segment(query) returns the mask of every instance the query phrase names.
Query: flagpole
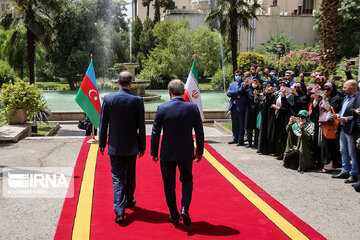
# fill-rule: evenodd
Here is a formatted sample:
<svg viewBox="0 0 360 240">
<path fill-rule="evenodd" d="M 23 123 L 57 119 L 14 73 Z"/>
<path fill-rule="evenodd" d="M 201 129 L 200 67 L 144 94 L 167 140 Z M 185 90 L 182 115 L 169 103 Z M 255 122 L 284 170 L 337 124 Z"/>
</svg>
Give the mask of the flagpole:
<svg viewBox="0 0 360 240">
<path fill-rule="evenodd" d="M 92 127 L 92 138 L 86 142 L 92 144 L 98 143 L 98 141 L 99 140 L 95 139 L 95 129 L 93 124 Z M 91 56 L 91 62 L 93 59 L 93 55 L 91 52 L 90 58 Z"/>
</svg>

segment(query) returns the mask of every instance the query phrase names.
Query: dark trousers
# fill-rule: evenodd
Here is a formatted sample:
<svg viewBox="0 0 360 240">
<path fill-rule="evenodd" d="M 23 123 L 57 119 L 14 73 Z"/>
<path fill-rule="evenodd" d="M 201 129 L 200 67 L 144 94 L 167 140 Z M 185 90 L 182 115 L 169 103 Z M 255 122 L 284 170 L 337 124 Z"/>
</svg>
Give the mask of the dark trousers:
<svg viewBox="0 0 360 240">
<path fill-rule="evenodd" d="M 111 164 L 111 169 L 113 184 L 113 207 L 116 214 L 124 215 L 125 209 L 125 205 L 127 201 L 132 201 L 135 189 L 136 184 L 135 177 L 136 159 L 136 155 L 134 156 L 110 156 Z"/>
<path fill-rule="evenodd" d="M 245 112 L 240 112 L 237 110 L 235 105 L 234 105 L 231 110 L 232 127 L 233 137 L 233 141 L 238 142 L 244 142 L 244 135 L 245 129 L 244 131 L 245 116 Z"/>
<path fill-rule="evenodd" d="M 189 208 L 192 196 L 193 187 L 193 183 L 192 168 L 193 160 L 181 161 L 167 161 L 161 160 L 160 162 L 161 170 L 163 181 L 166 200 L 171 216 L 178 218 L 180 215 L 177 208 L 176 201 L 176 194 L 175 190 L 176 180 L 176 167 L 178 167 L 180 174 L 180 180 L 182 184 L 182 197 L 181 204 L 184 209 L 189 210 Z"/>
</svg>

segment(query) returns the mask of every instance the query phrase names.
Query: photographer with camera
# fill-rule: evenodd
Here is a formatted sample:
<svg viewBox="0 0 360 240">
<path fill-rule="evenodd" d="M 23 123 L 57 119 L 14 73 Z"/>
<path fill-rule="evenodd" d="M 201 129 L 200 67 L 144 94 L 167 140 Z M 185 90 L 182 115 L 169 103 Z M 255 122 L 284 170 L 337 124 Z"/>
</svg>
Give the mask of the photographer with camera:
<svg viewBox="0 0 360 240">
<path fill-rule="evenodd" d="M 286 143 L 286 147 L 284 155 L 284 161 L 283 166 L 289 168 L 296 170 L 300 172 L 314 168 L 314 161 L 312 157 L 312 141 L 314 130 L 314 123 L 308 119 L 308 111 L 304 110 L 298 111 L 297 117 L 291 116 L 288 123 L 286 127 L 286 131 L 288 134 Z"/>
</svg>

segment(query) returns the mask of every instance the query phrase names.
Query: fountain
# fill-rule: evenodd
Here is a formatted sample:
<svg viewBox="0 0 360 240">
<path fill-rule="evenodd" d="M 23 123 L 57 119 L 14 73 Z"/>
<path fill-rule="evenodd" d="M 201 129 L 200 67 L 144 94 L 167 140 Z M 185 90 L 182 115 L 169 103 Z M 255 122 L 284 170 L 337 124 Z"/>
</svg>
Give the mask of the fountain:
<svg viewBox="0 0 360 240">
<path fill-rule="evenodd" d="M 147 94 L 145 93 L 145 89 L 148 85 L 149 87 L 150 81 L 148 80 L 140 80 L 135 78 L 135 69 L 138 65 L 138 63 L 132 62 L 128 63 L 123 63 L 126 68 L 129 72 L 131 72 L 134 77 L 130 91 L 131 92 L 136 95 L 142 97 L 144 101 L 153 101 L 158 100 L 162 97 L 160 95 L 156 94 Z M 117 84 L 117 80 L 112 80 L 113 83 Z"/>
</svg>

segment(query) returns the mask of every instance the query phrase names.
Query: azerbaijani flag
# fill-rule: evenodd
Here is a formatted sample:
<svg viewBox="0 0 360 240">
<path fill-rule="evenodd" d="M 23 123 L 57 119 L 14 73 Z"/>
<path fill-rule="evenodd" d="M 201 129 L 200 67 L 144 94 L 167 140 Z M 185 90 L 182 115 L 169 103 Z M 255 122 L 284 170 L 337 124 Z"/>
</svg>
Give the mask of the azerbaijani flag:
<svg viewBox="0 0 360 240">
<path fill-rule="evenodd" d="M 92 61 L 91 61 L 83 80 L 79 90 L 75 98 L 75 100 L 77 103 L 84 111 L 89 118 L 94 127 L 98 129 L 100 120 L 101 108 L 100 100 L 98 91 L 96 81 L 94 69 Z"/>
<path fill-rule="evenodd" d="M 200 90 L 198 84 L 198 77 L 197 73 L 195 60 L 194 60 L 192 65 L 191 70 L 188 76 L 187 81 L 185 85 L 185 91 L 183 97 L 185 101 L 192 102 L 196 104 L 197 104 L 201 117 L 202 121 L 204 121 L 204 116 L 203 111 L 201 98 L 200 94 Z"/>
</svg>

